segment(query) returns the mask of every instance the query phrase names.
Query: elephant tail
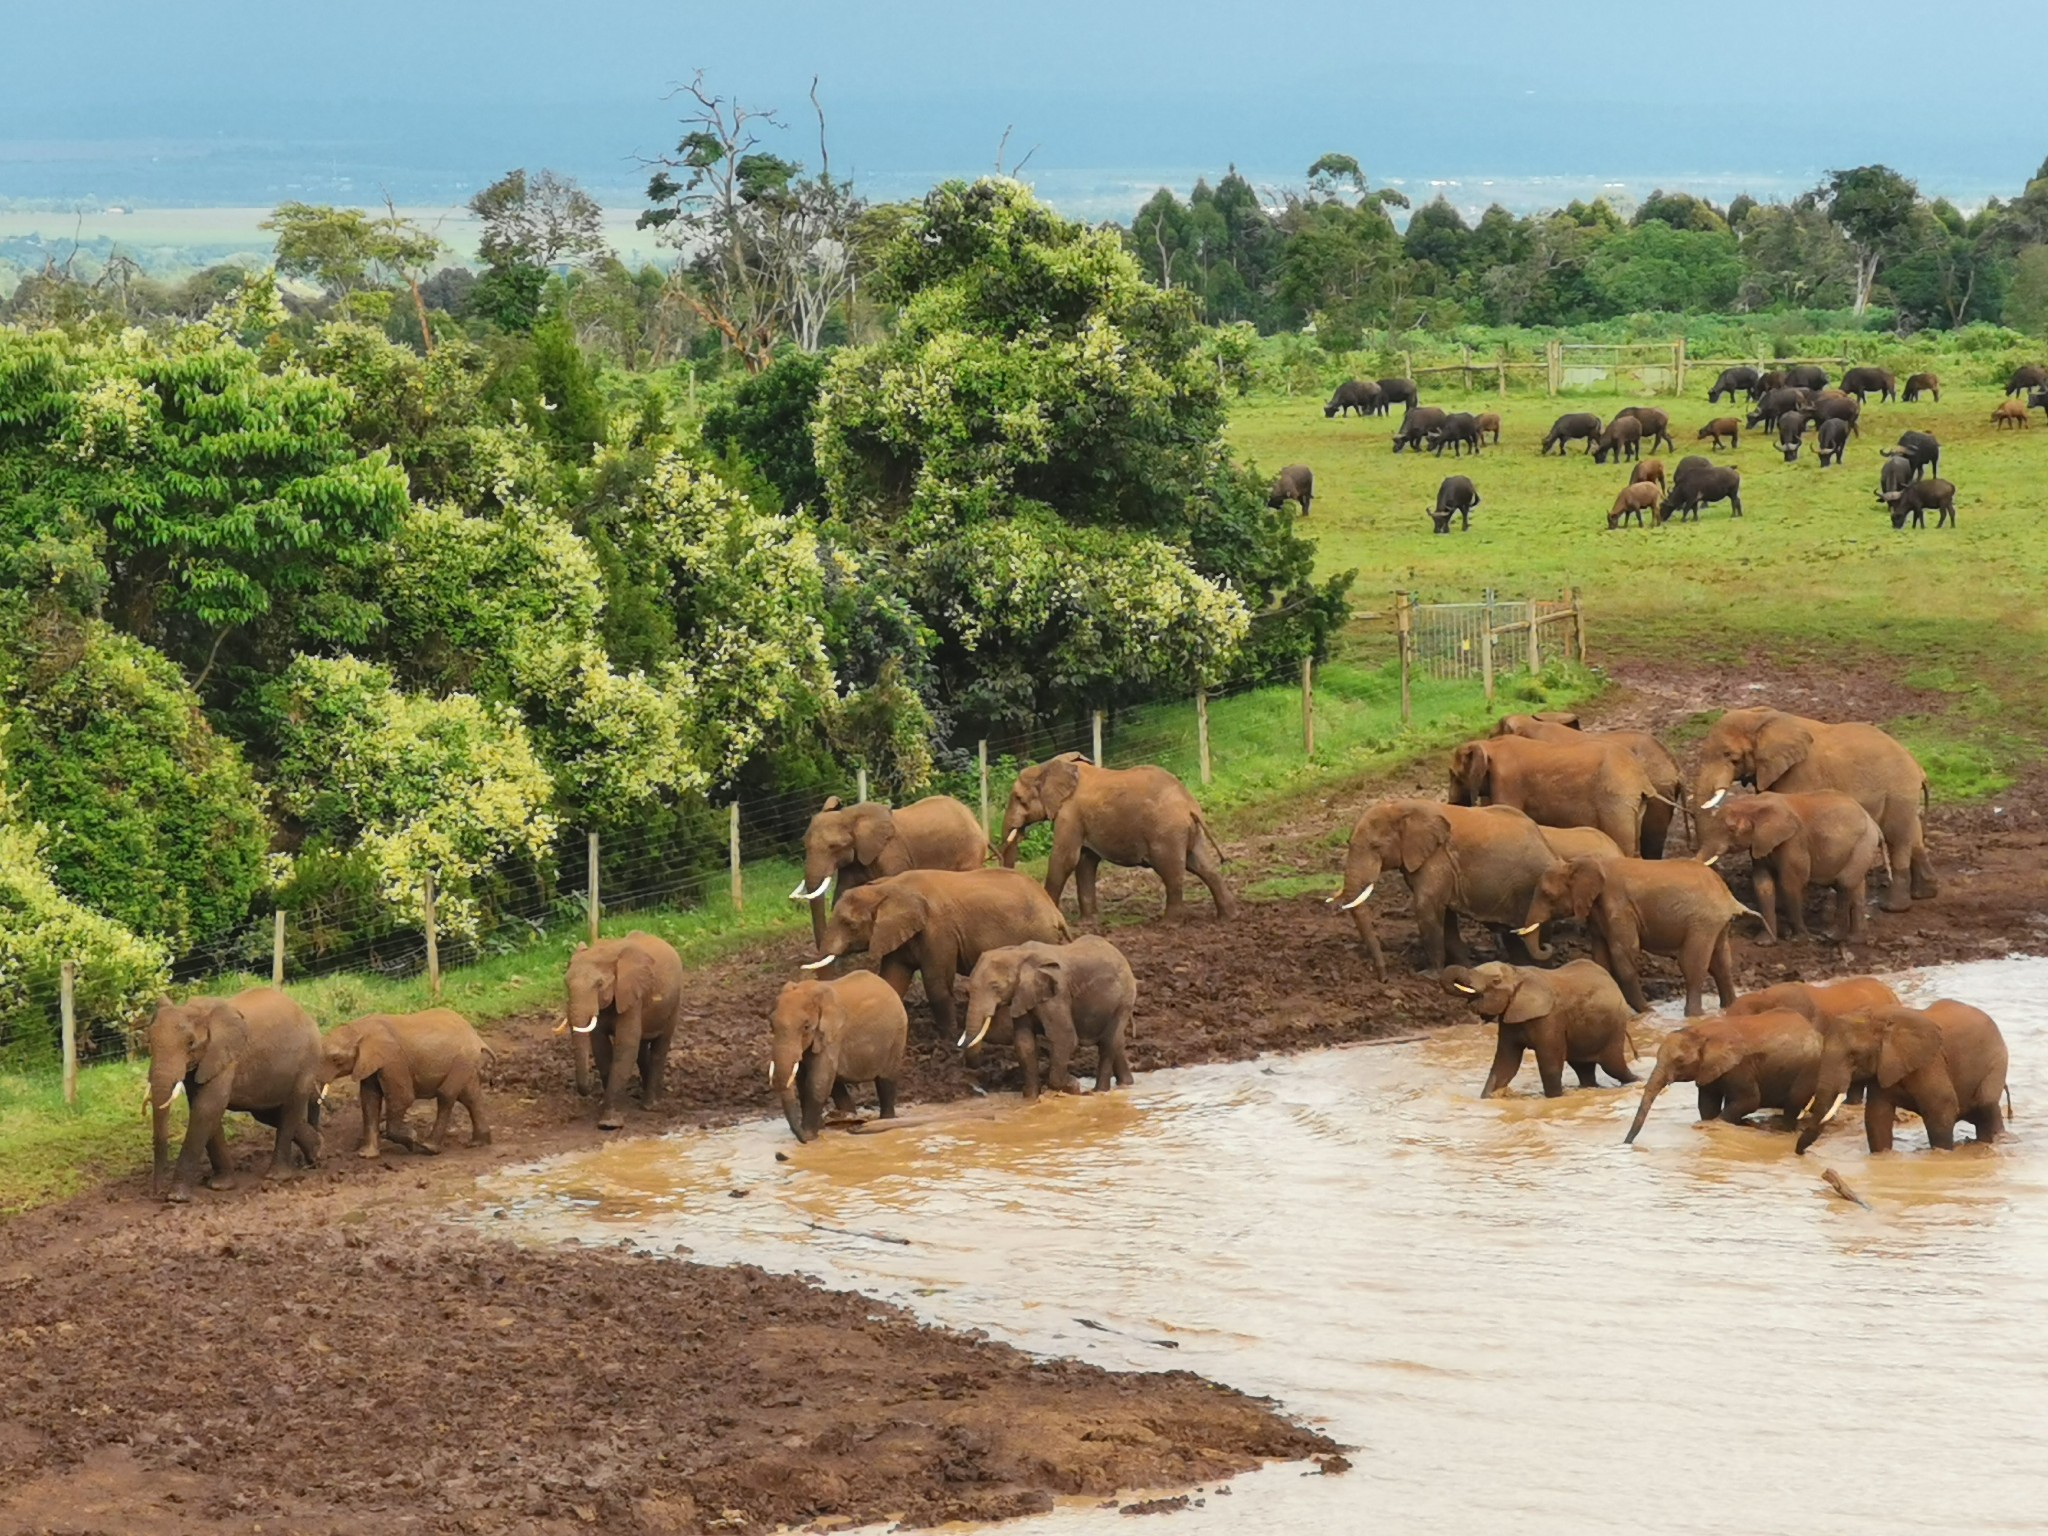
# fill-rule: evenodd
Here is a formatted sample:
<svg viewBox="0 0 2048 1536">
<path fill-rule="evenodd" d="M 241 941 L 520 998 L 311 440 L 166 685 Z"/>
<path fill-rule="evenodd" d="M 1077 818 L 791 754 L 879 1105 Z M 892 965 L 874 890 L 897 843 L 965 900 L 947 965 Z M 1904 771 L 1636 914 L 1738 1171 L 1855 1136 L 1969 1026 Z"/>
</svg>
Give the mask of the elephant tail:
<svg viewBox="0 0 2048 1536">
<path fill-rule="evenodd" d="M 496 1052 L 487 1044 L 481 1047 L 481 1077 L 487 1085 L 493 1082 L 498 1064 L 499 1058 Z"/>
<path fill-rule="evenodd" d="M 1225 856 L 1218 841 L 1207 825 L 1205 818 L 1198 811 L 1193 818 L 1195 832 L 1207 841 L 1219 864 L 1225 863 Z"/>
<path fill-rule="evenodd" d="M 2014 1118 L 2009 1081 L 2005 1086 L 2004 1091 L 2006 1102 L 2006 1117 L 2008 1121 Z"/>
</svg>

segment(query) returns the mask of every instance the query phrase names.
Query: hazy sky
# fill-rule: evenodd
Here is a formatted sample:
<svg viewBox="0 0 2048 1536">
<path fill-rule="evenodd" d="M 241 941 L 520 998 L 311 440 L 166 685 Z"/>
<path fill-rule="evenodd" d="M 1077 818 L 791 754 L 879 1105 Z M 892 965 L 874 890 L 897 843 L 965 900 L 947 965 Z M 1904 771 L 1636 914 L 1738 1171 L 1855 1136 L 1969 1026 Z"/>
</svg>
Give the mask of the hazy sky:
<svg viewBox="0 0 2048 1536">
<path fill-rule="evenodd" d="M 0 198 L 84 195 L 164 201 L 251 201 L 341 184 L 421 202 L 454 197 L 514 165 L 555 165 L 608 189 L 639 183 L 637 159 L 673 140 L 675 111 L 663 94 L 701 65 L 718 88 L 781 107 L 793 125 L 784 151 L 809 159 L 815 142 L 800 109 L 811 74 L 820 75 L 836 161 L 885 191 L 990 166 L 1004 125 L 1014 122 L 1011 157 L 1036 146 L 1029 170 L 1048 179 L 1096 170 L 1157 177 L 1235 162 L 1267 175 L 1295 175 L 1326 149 L 1356 153 L 1372 177 L 1731 176 L 1797 184 L 1827 166 L 1881 159 L 1964 198 L 2017 187 L 2048 153 L 2048 14 L 2021 6 L 1952 26 L 1926 5 L 1869 0 L 1848 9 L 1742 0 L 1697 4 L 1468 3 L 1428 6 L 1324 0 L 1262 5 L 1046 0 L 1020 7 L 913 1 L 767 0 L 716 6 L 655 0 L 361 0 L 336 8 L 243 0 L 105 0 L 84 8 L 9 6 L 0 44 L 11 65 L 0 101 Z"/>
</svg>

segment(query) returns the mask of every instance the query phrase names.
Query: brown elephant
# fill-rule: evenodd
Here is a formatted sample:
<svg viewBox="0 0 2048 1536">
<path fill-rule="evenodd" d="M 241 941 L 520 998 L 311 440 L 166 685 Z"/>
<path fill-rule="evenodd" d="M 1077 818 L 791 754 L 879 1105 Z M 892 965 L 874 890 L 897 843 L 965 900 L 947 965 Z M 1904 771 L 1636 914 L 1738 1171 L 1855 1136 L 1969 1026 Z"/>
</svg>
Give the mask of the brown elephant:
<svg viewBox="0 0 2048 1536">
<path fill-rule="evenodd" d="M 1218 918 L 1230 917 L 1235 903 L 1222 878 L 1220 851 L 1193 796 L 1173 774 L 1152 766 L 1113 770 L 1096 766 L 1078 753 L 1067 753 L 1020 771 L 1006 807 L 1001 855 L 1005 868 L 1014 868 L 1022 830 L 1043 820 L 1053 822 L 1054 842 L 1044 887 L 1058 904 L 1070 877 L 1076 878 L 1080 914 L 1085 920 L 1097 917 L 1096 874 L 1100 862 L 1152 868 L 1164 882 L 1168 918 L 1183 914 L 1183 877 L 1191 872 L 1209 889 Z"/>
<path fill-rule="evenodd" d="M 312 1016 L 280 990 L 258 986 L 229 997 L 195 997 L 181 1004 L 161 999 L 149 1027 L 148 1102 L 152 1111 L 153 1159 L 151 1191 L 179 1204 L 190 1199 L 203 1154 L 211 1162 L 210 1190 L 231 1187 L 231 1163 L 221 1121 L 228 1110 L 246 1112 L 276 1131 L 267 1180 L 289 1177 L 294 1146 L 310 1166 L 317 1163 L 321 1147 L 317 1098 L 322 1080 L 321 1036 Z M 180 1093 L 188 1099 L 188 1130 L 173 1168 L 169 1156 L 170 1108 Z"/>
<path fill-rule="evenodd" d="M 1702 1121 L 1718 1118 L 1734 1124 L 1763 1108 L 1779 1110 L 1789 1119 L 1800 1114 L 1813 1097 L 1821 1056 L 1821 1032 L 1806 1014 L 1789 1009 L 1737 1016 L 1721 1015 L 1682 1026 L 1665 1036 L 1624 1143 L 1635 1141 L 1657 1096 L 1673 1081 L 1694 1081 L 1698 1088 L 1698 1118 Z"/>
<path fill-rule="evenodd" d="M 815 1140 L 821 1131 L 825 1103 L 829 1099 L 843 1114 L 855 1111 L 850 1084 L 874 1082 L 881 1119 L 895 1118 L 896 1082 L 902 1071 L 907 1048 L 907 1014 L 898 991 L 873 972 L 859 971 L 831 981 L 804 980 L 783 985 L 770 1018 L 771 1052 L 768 1080 L 778 1095 L 789 1127 L 801 1143 Z"/>
<path fill-rule="evenodd" d="M 970 971 L 987 950 L 1033 941 L 1063 945 L 1071 935 L 1056 903 L 1038 883 L 1013 870 L 993 869 L 967 872 L 911 871 L 866 885 L 844 896 L 827 924 L 820 957 L 804 967 L 816 970 L 847 954 L 867 951 L 877 958 L 879 975 L 902 997 L 913 975 L 922 975 L 927 1000 L 939 1032 L 948 1039 L 958 1035 L 953 983 L 958 975 Z"/>
<path fill-rule="evenodd" d="M 482 1107 L 484 1068 L 489 1053 L 478 1033 L 462 1015 L 446 1008 L 401 1015 L 365 1014 L 327 1034 L 323 1042 L 323 1083 L 349 1078 L 356 1081 L 363 1129 L 357 1156 L 370 1159 L 381 1155 L 379 1125 L 393 1142 L 425 1155 L 437 1155 L 459 1103 L 468 1113 L 471 1147 L 487 1145 L 493 1140 Z M 421 1097 L 437 1101 L 436 1119 L 424 1140 L 414 1138 L 404 1123 L 410 1106 Z"/>
<path fill-rule="evenodd" d="M 1686 984 L 1686 1017 L 1701 1016 L 1704 983 L 1711 974 L 1724 1007 L 1735 999 L 1728 931 L 1734 917 L 1748 913 L 1711 868 L 1686 861 L 1653 861 L 1623 857 L 1619 859 L 1579 858 L 1555 863 L 1539 882 L 1527 912 L 1525 932 L 1535 932 L 1542 923 L 1564 914 L 1589 922 L 1595 961 L 1611 971 L 1628 1001 L 1639 1013 L 1650 1009 L 1638 975 L 1643 952 L 1678 958 Z"/>
<path fill-rule="evenodd" d="M 1693 802 L 1701 811 L 1717 809 L 1735 783 L 1782 793 L 1842 792 L 1857 800 L 1880 828 L 1889 855 L 1891 878 L 1884 905 L 1889 911 L 1905 911 L 1913 900 L 1932 898 L 1938 890 L 1926 852 L 1924 829 L 1927 777 L 1909 751 L 1883 730 L 1868 724 L 1829 724 L 1764 707 L 1728 711 L 1715 723 L 1702 745 L 1693 788 Z"/>
<path fill-rule="evenodd" d="M 1467 966 L 1472 962 L 1457 924 L 1462 915 L 1493 927 L 1506 950 L 1509 930 L 1522 924 L 1539 881 L 1558 860 L 1539 827 L 1524 814 L 1505 807 L 1470 808 L 1419 799 L 1390 799 L 1371 806 L 1355 824 L 1348 847 L 1342 888 L 1333 901 L 1351 915 L 1379 979 L 1386 980 L 1385 959 L 1367 903 L 1384 869 L 1399 869 L 1406 878 L 1430 974 L 1442 971 L 1447 959 Z M 1532 931 L 1523 941 L 1532 959 L 1548 957 Z"/>
<path fill-rule="evenodd" d="M 1582 857 L 1606 859 L 1623 857 L 1620 848 L 1610 837 L 1594 828 L 1575 827 L 1569 828 L 1538 826 L 1539 833 L 1555 858 L 1567 860 Z M 1505 810 L 1505 807 L 1490 807 L 1495 810 Z"/>
<path fill-rule="evenodd" d="M 1449 967 L 1443 981 L 1453 991 L 1471 999 L 1472 1008 L 1499 1023 L 1497 1051 L 1479 1097 L 1489 1097 L 1507 1088 L 1518 1074 L 1525 1050 L 1534 1049 L 1545 1097 L 1563 1095 L 1563 1068 L 1570 1063 L 1582 1087 L 1596 1086 L 1596 1068 L 1604 1069 L 1619 1084 L 1637 1080 L 1630 1064 L 1635 1052 L 1627 1029 L 1635 1014 L 1609 974 L 1591 961 L 1575 960 L 1555 970 L 1531 969 L 1497 962 L 1471 968 Z"/>
<path fill-rule="evenodd" d="M 1867 1144 L 1873 1153 L 1891 1150 L 1896 1112 L 1902 1108 L 1921 1116 L 1931 1148 L 1953 1149 L 1956 1121 L 1969 1120 L 1980 1142 L 1995 1141 L 2005 1126 L 1998 1100 L 2007 1090 L 2008 1050 L 1996 1023 L 1979 1009 L 1949 999 L 1920 1008 L 1882 1007 L 1832 1018 L 1821 1026 L 1822 1045 L 1818 1078 L 1795 1147 L 1804 1154 L 1856 1082 L 1866 1085 L 1865 1123 Z"/>
<path fill-rule="evenodd" d="M 1724 1008 L 1724 1013 L 1733 1016 L 1789 1009 L 1807 1014 L 1817 1025 L 1846 1013 L 1897 1005 L 1899 1000 L 1891 988 L 1874 977 L 1864 976 L 1817 984 L 1786 982 L 1745 993 Z"/>
<path fill-rule="evenodd" d="M 964 1031 L 957 1044 L 972 1051 L 1000 1016 L 1007 1017 L 1024 1080 L 1023 1099 L 1034 1102 L 1039 1094 L 1037 1034 L 1043 1032 L 1048 1047 L 1048 1084 L 1056 1093 L 1073 1089 L 1068 1066 L 1078 1045 L 1091 1044 L 1096 1048 L 1096 1092 L 1134 1082 L 1125 1046 L 1137 994 L 1136 980 L 1124 955 L 1106 939 L 1085 935 L 1063 945 L 1028 943 L 984 952 L 969 978 L 968 1034 Z"/>
<path fill-rule="evenodd" d="M 629 1076 L 638 1070 L 642 1108 L 652 1108 L 660 1097 L 668 1054 L 682 1013 L 683 966 L 675 950 L 658 937 L 636 930 L 625 936 L 579 947 L 571 956 L 566 977 L 568 1028 L 576 1044 L 576 1081 L 579 1094 L 592 1093 L 592 1061 L 603 1088 L 597 1127 L 616 1130 L 625 1124 L 624 1100 Z"/>
<path fill-rule="evenodd" d="M 987 837 L 973 811 L 955 798 L 931 796 L 897 810 L 872 800 L 845 807 L 836 796 L 828 798 L 806 828 L 804 876 L 790 899 L 810 902 L 814 942 L 821 938 L 833 893 L 916 868 L 969 871 L 983 867 L 992 856 Z"/>
<path fill-rule="evenodd" d="M 1781 908 L 1795 937 L 1810 937 L 1804 910 L 1808 884 L 1834 888 L 1834 941 L 1844 944 L 1861 932 L 1868 872 L 1883 863 L 1882 835 L 1876 823 L 1855 799 L 1837 791 L 1806 794 L 1761 793 L 1725 802 L 1717 813 L 1704 819 L 1697 858 L 1710 866 L 1733 848 L 1743 848 L 1752 859 L 1752 879 L 1769 943 L 1778 940 Z"/>
<path fill-rule="evenodd" d="M 1667 828 L 1670 802 L 1660 794 L 1636 756 L 1621 744 L 1582 736 L 1572 741 L 1541 741 L 1513 735 L 1466 742 L 1452 756 L 1450 800 L 1457 805 L 1511 805 L 1545 826 L 1591 826 L 1609 835 L 1626 856 L 1637 857 L 1644 846 L 1643 829 L 1650 806 L 1662 805 Z"/>
<path fill-rule="evenodd" d="M 1569 712 L 1551 712 L 1546 714 L 1505 716 L 1495 724 L 1495 737 L 1516 736 L 1533 740 L 1567 744 L 1595 742 L 1622 746 L 1640 762 L 1660 800 L 1653 800 L 1644 807 L 1640 837 L 1642 858 L 1662 858 L 1674 815 L 1685 806 L 1685 780 L 1677 759 L 1650 732 L 1627 730 L 1583 731 L 1577 715 Z"/>
</svg>

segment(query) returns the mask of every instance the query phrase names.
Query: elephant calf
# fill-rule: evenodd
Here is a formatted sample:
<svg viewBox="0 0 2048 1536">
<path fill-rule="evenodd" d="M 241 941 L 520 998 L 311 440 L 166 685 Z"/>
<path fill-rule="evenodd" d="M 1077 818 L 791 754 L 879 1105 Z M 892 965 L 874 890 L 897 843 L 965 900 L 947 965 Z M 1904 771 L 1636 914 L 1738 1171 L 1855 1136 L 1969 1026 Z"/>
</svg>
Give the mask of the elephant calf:
<svg viewBox="0 0 2048 1536">
<path fill-rule="evenodd" d="M 425 1155 L 437 1155 L 458 1103 L 466 1110 L 471 1129 L 470 1146 L 488 1145 L 492 1139 L 481 1105 L 486 1046 L 466 1019 L 450 1009 L 435 1009 L 406 1015 L 370 1014 L 331 1031 L 323 1040 L 324 1083 L 351 1077 L 357 1083 L 363 1131 L 358 1157 L 380 1156 L 379 1123 L 390 1140 Z M 408 1110 L 419 1097 L 437 1100 L 437 1116 L 424 1141 L 414 1138 L 404 1124 Z"/>
<path fill-rule="evenodd" d="M 1804 909 L 1808 884 L 1834 888 L 1834 941 L 1846 944 L 1861 931 L 1869 871 L 1883 866 L 1883 837 L 1877 823 L 1852 796 L 1828 791 L 1806 794 L 1761 793 L 1724 803 L 1718 814 L 1704 817 L 1698 859 L 1711 866 L 1733 847 L 1743 847 L 1752 858 L 1752 878 L 1768 942 L 1777 942 L 1781 909 L 1795 936 L 1809 938 Z"/>
<path fill-rule="evenodd" d="M 1495 962 L 1473 968 L 1451 967 L 1444 974 L 1445 985 L 1469 999 L 1476 1012 L 1499 1023 L 1497 1052 L 1479 1096 L 1485 1098 L 1502 1091 L 1514 1081 L 1526 1049 L 1534 1049 L 1545 1097 L 1563 1095 L 1563 1067 L 1570 1063 L 1582 1087 L 1596 1086 L 1596 1068 L 1604 1069 L 1617 1084 L 1637 1080 L 1630 1064 L 1635 1052 L 1627 1029 L 1635 1014 L 1608 973 L 1592 961 L 1576 960 L 1556 970 L 1531 969 Z"/>
<path fill-rule="evenodd" d="M 1856 1082 L 1867 1086 L 1866 1139 L 1872 1153 L 1891 1150 L 1896 1112 L 1902 1108 L 1921 1116 L 1931 1148 L 1952 1149 L 1957 1120 L 1969 1120 L 1979 1141 L 1993 1141 L 2004 1131 L 1999 1099 L 2007 1090 L 2008 1052 L 1999 1027 L 1986 1013 L 1960 1002 L 1941 1000 L 1921 1009 L 1882 1007 L 1834 1018 L 1822 1025 L 1819 1073 L 1795 1148 L 1804 1154 Z"/>
<path fill-rule="evenodd" d="M 882 1120 L 894 1118 L 896 1081 L 901 1074 L 907 1047 L 907 1014 L 898 992 L 875 973 L 862 971 L 831 981 L 790 982 L 782 988 L 772 1009 L 769 1081 L 779 1096 L 790 1129 L 800 1142 L 815 1141 L 822 1127 L 824 1105 L 828 1097 L 843 1114 L 855 1111 L 849 1084 L 873 1081 Z"/>
<path fill-rule="evenodd" d="M 321 1079 L 321 1035 L 311 1015 L 281 991 L 259 986 L 230 997 L 194 997 L 181 1004 L 161 1001 L 149 1027 L 148 1101 L 152 1112 L 154 1158 L 151 1189 L 175 1203 L 187 1201 L 203 1154 L 213 1167 L 208 1188 L 229 1188 L 231 1160 L 221 1122 L 227 1110 L 247 1112 L 276 1131 L 268 1179 L 288 1177 L 294 1148 L 310 1166 L 317 1164 L 321 1148 L 317 1097 Z M 174 1166 L 168 1152 L 170 1109 L 180 1094 L 187 1098 L 188 1130 Z"/>
<path fill-rule="evenodd" d="M 1643 1013 L 1650 1008 L 1638 975 L 1644 951 L 1678 958 L 1685 980 L 1687 1017 L 1701 1016 L 1704 984 L 1711 973 L 1723 1008 L 1735 1000 L 1728 930 L 1736 916 L 1748 913 L 1714 871 L 1698 863 L 1625 858 L 1615 859 L 1578 858 L 1554 864 L 1538 883 L 1522 933 L 1535 933 L 1545 921 L 1567 914 L 1590 924 L 1595 960 L 1611 971 L 1632 1007 Z"/>
<path fill-rule="evenodd" d="M 1655 1100 L 1673 1080 L 1697 1083 L 1699 1119 L 1738 1123 L 1761 1108 L 1777 1109 L 1789 1118 L 1801 1114 L 1814 1096 L 1821 1055 L 1821 1032 L 1805 1014 L 1788 1009 L 1740 1016 L 1722 1015 L 1682 1026 L 1665 1036 L 1624 1143 L 1635 1141 Z"/>
<path fill-rule="evenodd" d="M 1055 1091 L 1070 1091 L 1069 1063 L 1078 1044 L 1094 1044 L 1097 1054 L 1095 1090 L 1133 1083 L 1125 1044 L 1136 997 L 1136 981 L 1125 957 L 1114 945 L 1099 937 L 1083 936 L 1063 945 L 1029 943 L 988 951 L 979 959 L 969 980 L 969 1035 L 963 1032 L 957 1044 L 969 1050 L 980 1044 L 999 1014 L 1007 1014 L 1024 1080 L 1024 1101 L 1035 1101 L 1039 1093 L 1037 1034 L 1042 1030 L 1048 1046 L 1050 1087 Z"/>
<path fill-rule="evenodd" d="M 625 1124 L 624 1099 L 629 1078 L 638 1071 L 642 1107 L 652 1109 L 660 1097 L 668 1054 L 680 1019 L 685 972 L 674 948 L 656 936 L 636 930 L 623 937 L 577 947 L 566 972 L 567 1016 L 561 1028 L 570 1031 L 576 1048 L 576 1082 L 579 1093 L 602 1092 L 598 1128 L 617 1129 Z"/>
</svg>

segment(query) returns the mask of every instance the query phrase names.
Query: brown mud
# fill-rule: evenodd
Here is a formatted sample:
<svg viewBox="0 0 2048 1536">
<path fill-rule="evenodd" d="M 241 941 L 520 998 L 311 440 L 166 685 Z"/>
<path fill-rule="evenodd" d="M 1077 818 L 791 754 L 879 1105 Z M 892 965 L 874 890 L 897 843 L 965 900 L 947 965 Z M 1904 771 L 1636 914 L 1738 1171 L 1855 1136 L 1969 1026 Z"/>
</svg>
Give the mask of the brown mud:
<svg viewBox="0 0 2048 1536">
<path fill-rule="evenodd" d="M 883 1305 L 760 1272 L 589 1252 L 523 1250 L 445 1218 L 487 1170 L 593 1144 L 594 1107 L 570 1087 L 569 1046 L 542 1017 L 494 1029 L 493 1146 L 444 1153 L 356 1159 L 354 1104 L 333 1103 L 324 1164 L 282 1187 L 259 1185 L 257 1144 L 243 1139 L 240 1187 L 169 1210 L 135 1178 L 0 1227 L 0 1329 L 12 1382 L 0 1439 L 0 1531 L 300 1531 L 753 1531 L 787 1523 L 988 1518 L 1043 1507 L 1053 1496 L 1178 1487 L 1333 1448 L 1259 1403 L 1189 1376 L 1113 1374 L 922 1326 Z M 1314 882 L 1313 893 L 1245 902 L 1237 921 L 1218 925 L 1199 896 L 1184 923 L 1161 923 L 1158 882 L 1142 871 L 1102 871 L 1105 928 L 1128 955 L 1141 985 L 1131 1057 L 1137 1071 L 1408 1035 L 1469 1016 L 1435 985 L 1403 968 L 1420 958 L 1398 880 L 1375 903 L 1394 976 L 1377 983 L 1346 919 L 1328 906 L 1351 822 L 1382 794 L 1441 795 L 1440 775 L 1414 774 L 1291 806 L 1274 826 L 1227 842 L 1232 884 Z M 2036 773 L 1988 805 L 1933 810 L 1928 835 L 1942 895 L 1903 914 L 1875 913 L 1850 952 L 1822 942 L 1735 943 L 1740 987 L 2040 950 L 2048 901 L 2048 774 Z M 629 1112 L 629 1135 L 775 1114 L 762 1079 L 769 1002 L 803 953 L 790 939 L 693 971 L 688 1034 L 672 1054 L 665 1102 Z M 1678 731 L 1698 712 L 1760 697 L 1832 718 L 1889 718 L 1943 707 L 1876 672 L 1622 669 L 1589 723 Z M 1015 1088 L 1007 1052 L 989 1051 L 978 1074 L 963 1065 L 913 992 L 913 1057 L 898 1094 L 911 1105 Z M 1649 961 L 1652 998 L 1678 994 L 1675 966 Z"/>
</svg>

